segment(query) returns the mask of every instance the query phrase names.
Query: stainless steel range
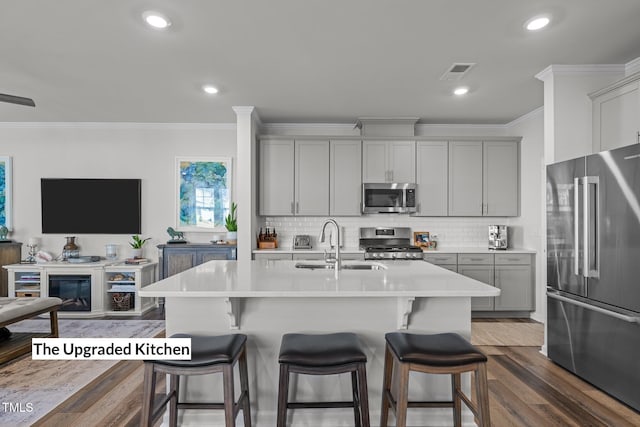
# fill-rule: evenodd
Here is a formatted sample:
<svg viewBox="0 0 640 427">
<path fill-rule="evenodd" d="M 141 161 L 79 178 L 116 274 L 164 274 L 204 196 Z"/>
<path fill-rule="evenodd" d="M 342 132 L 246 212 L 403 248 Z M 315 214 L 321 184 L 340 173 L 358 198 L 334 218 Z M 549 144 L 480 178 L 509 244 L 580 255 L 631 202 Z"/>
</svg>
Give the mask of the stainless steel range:
<svg viewBox="0 0 640 427">
<path fill-rule="evenodd" d="M 405 227 L 384 228 L 380 227 L 361 227 L 359 243 L 360 248 L 365 250 L 365 260 L 423 260 L 422 248 L 412 245 L 412 233 L 411 228 Z"/>
</svg>

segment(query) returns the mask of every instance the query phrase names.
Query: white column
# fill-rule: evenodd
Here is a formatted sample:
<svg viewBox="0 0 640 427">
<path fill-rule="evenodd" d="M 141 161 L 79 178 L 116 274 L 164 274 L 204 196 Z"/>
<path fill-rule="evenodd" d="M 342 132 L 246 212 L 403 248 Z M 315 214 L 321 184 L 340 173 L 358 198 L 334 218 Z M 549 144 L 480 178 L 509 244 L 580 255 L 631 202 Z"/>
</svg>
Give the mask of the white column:
<svg viewBox="0 0 640 427">
<path fill-rule="evenodd" d="M 544 82 L 544 107 L 545 163 L 550 163 L 592 154 L 592 104 L 588 94 L 605 86 L 623 77 L 624 65 L 597 64 L 595 65 L 551 65 L 539 73 L 535 77 Z"/>
<path fill-rule="evenodd" d="M 238 206 L 237 218 L 238 222 L 237 260 L 242 261 L 251 260 L 252 252 L 256 244 L 254 234 L 256 219 L 256 179 L 255 175 L 256 167 L 256 128 L 257 114 L 254 106 L 232 106 L 236 114 L 237 142 L 237 159 L 235 167 L 236 189 L 235 201 Z"/>
</svg>

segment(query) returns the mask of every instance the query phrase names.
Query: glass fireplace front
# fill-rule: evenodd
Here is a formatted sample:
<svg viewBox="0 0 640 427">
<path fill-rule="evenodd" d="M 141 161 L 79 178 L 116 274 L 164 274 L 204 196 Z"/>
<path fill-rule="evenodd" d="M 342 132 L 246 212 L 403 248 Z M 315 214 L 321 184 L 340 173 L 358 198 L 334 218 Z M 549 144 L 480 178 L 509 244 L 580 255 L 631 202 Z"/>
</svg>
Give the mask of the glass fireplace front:
<svg viewBox="0 0 640 427">
<path fill-rule="evenodd" d="M 49 297 L 60 297 L 63 302 L 60 311 L 91 311 L 91 275 L 49 275 Z"/>
</svg>

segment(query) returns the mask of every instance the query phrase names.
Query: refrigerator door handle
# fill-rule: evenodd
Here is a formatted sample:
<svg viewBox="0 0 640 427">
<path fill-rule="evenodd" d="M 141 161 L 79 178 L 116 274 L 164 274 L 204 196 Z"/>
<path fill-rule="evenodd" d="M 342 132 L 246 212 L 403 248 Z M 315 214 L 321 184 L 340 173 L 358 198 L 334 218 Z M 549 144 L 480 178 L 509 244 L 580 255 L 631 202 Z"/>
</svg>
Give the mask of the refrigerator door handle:
<svg viewBox="0 0 640 427">
<path fill-rule="evenodd" d="M 620 313 L 589 304 L 573 299 L 563 296 L 555 292 L 547 291 L 547 297 L 571 304 L 603 314 L 614 318 L 622 320 L 629 323 L 636 323 L 640 324 L 640 317 L 636 316 L 630 316 Z"/>
<path fill-rule="evenodd" d="M 591 277 L 595 278 L 599 278 L 599 228 L 598 224 L 599 220 L 599 177 L 595 176 L 586 176 L 581 178 L 583 182 L 583 270 L 582 275 L 587 278 Z M 595 190 L 595 208 L 593 218 L 591 215 L 590 185 L 593 185 Z M 594 241 L 593 250 L 593 254 L 591 254 L 591 242 Z M 593 257 L 593 263 L 590 262 Z"/>
<path fill-rule="evenodd" d="M 574 273 L 577 275 L 581 275 L 580 268 L 580 264 L 579 253 L 580 249 L 579 230 L 579 194 L 580 178 L 575 177 L 574 180 L 574 242 L 573 251 Z"/>
</svg>

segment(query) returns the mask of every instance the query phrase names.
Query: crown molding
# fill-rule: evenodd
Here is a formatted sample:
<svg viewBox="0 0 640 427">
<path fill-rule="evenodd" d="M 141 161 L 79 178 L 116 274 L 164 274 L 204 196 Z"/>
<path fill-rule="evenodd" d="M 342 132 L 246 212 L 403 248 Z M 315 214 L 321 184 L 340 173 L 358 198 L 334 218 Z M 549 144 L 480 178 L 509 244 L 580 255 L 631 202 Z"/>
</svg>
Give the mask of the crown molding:
<svg viewBox="0 0 640 427">
<path fill-rule="evenodd" d="M 271 134 L 288 133 L 294 133 L 298 134 L 312 132 L 312 134 L 341 135 L 347 134 L 348 135 L 360 136 L 360 132 L 354 132 L 356 128 L 354 124 L 320 123 L 262 123 L 261 130 L 265 133 Z"/>
<path fill-rule="evenodd" d="M 0 129 L 83 129 L 136 130 L 225 130 L 236 131 L 236 123 L 141 123 L 119 122 L 0 122 Z"/>
<path fill-rule="evenodd" d="M 541 106 L 519 117 L 504 125 L 504 127 L 509 128 L 510 128 L 521 123 L 525 121 L 533 118 L 544 113 L 544 106 Z"/>
<path fill-rule="evenodd" d="M 421 129 L 421 132 L 416 132 L 416 134 L 422 134 L 426 130 L 431 129 L 435 129 L 452 128 L 452 127 L 464 129 L 501 129 L 506 125 L 502 124 L 458 124 L 453 123 L 449 124 L 416 124 L 416 131 Z"/>
<path fill-rule="evenodd" d="M 610 73 L 624 73 L 625 69 L 625 64 L 596 64 L 574 65 L 552 64 L 547 67 L 535 75 L 534 77 L 542 81 L 544 81 L 551 76 L 558 75 L 572 75 L 587 74 Z"/>
<path fill-rule="evenodd" d="M 640 71 L 640 57 L 637 58 L 625 64 L 625 75 L 628 76 Z"/>
</svg>

